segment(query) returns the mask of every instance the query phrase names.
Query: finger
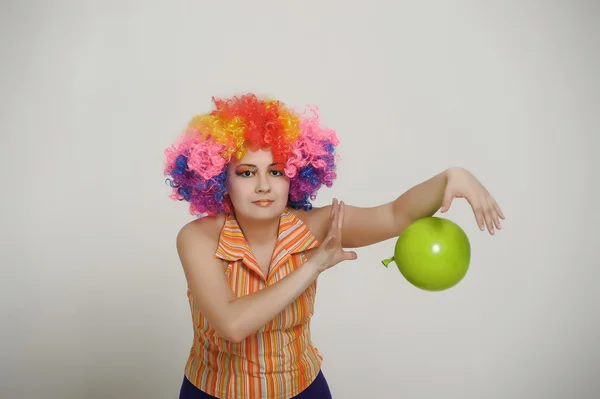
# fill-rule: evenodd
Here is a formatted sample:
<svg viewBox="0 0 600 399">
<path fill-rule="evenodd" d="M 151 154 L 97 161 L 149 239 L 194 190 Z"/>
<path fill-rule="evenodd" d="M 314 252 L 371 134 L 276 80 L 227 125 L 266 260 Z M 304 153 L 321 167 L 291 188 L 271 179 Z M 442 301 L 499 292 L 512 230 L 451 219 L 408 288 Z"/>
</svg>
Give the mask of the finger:
<svg viewBox="0 0 600 399">
<path fill-rule="evenodd" d="M 341 201 L 339 207 L 340 208 L 339 210 L 337 227 L 339 232 L 341 233 L 341 231 L 343 223 L 345 211 L 345 205 L 343 201 Z"/>
<path fill-rule="evenodd" d="M 332 201 L 331 209 L 330 214 L 330 222 L 333 221 L 333 220 L 335 216 L 336 206 L 336 201 L 335 197 Z"/>
<path fill-rule="evenodd" d="M 336 201 L 335 197 L 332 201 L 331 209 L 329 218 L 329 222 L 330 224 L 324 241 L 329 241 L 333 236 L 336 223 L 336 217 L 337 209 L 336 205 Z"/>
<path fill-rule="evenodd" d="M 483 230 L 484 232 L 485 223 L 484 225 L 483 208 L 478 204 L 473 204 L 472 206 L 476 220 L 477 224 L 482 232 Z"/>
<path fill-rule="evenodd" d="M 337 199 L 334 198 L 333 203 L 332 201 L 331 226 L 329 227 L 333 228 L 334 225 L 335 227 L 335 221 L 337 216 L 338 210 L 338 204 Z"/>
<path fill-rule="evenodd" d="M 464 196 L 467 201 L 471 206 L 478 226 L 481 231 L 484 231 L 484 227 L 483 208 L 481 202 L 474 200 L 469 196 Z"/>
<path fill-rule="evenodd" d="M 340 210 L 339 202 L 338 202 L 337 198 L 334 198 L 331 207 L 332 216 L 331 218 L 331 222 L 329 225 L 329 235 L 330 237 L 334 237 L 337 231 L 337 221 L 339 216 Z"/>
<path fill-rule="evenodd" d="M 332 229 L 336 229 L 338 224 L 340 209 L 340 205 L 338 200 L 336 199 L 334 199 L 334 206 L 335 210 L 334 217 L 332 223 Z"/>
<path fill-rule="evenodd" d="M 492 211 L 492 207 L 489 201 L 489 197 L 485 198 L 482 198 L 480 202 L 481 202 L 482 206 L 482 212 L 486 227 L 488 231 L 492 236 L 495 232 L 494 223 Z"/>
<path fill-rule="evenodd" d="M 505 217 L 499 205 L 494 200 L 494 207 L 497 213 L 501 219 L 505 220 Z"/>
<path fill-rule="evenodd" d="M 343 215 L 343 202 L 341 201 L 337 203 L 336 215 L 334 221 L 331 227 L 332 231 L 332 244 L 339 247 L 341 240 L 341 226 Z"/>
<path fill-rule="evenodd" d="M 496 229 L 501 230 L 502 228 L 501 223 L 500 225 L 499 215 L 496 208 L 495 203 L 492 198 L 490 202 L 489 209 L 493 223 L 494 223 Z"/>
<path fill-rule="evenodd" d="M 447 192 L 444 197 L 442 206 L 441 211 L 443 213 L 447 212 L 449 210 L 454 197 L 454 196 L 451 192 Z"/>
<path fill-rule="evenodd" d="M 495 234 L 495 231 L 490 208 L 486 208 L 483 213 L 483 214 L 487 228 L 490 234 L 493 235 Z"/>
<path fill-rule="evenodd" d="M 497 230 L 501 230 L 502 228 L 501 224 L 500 223 L 499 216 L 495 208 L 493 208 L 491 209 L 492 219 Z"/>
<path fill-rule="evenodd" d="M 343 260 L 356 260 L 357 258 L 358 257 L 356 252 L 352 251 L 344 251 L 343 254 Z"/>
</svg>

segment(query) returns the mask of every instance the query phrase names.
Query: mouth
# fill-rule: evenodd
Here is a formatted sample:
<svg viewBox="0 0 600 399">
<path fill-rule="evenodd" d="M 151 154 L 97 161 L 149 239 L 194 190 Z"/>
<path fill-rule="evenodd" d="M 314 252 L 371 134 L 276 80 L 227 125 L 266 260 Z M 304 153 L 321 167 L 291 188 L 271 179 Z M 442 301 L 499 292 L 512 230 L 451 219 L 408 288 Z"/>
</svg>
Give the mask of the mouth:
<svg viewBox="0 0 600 399">
<path fill-rule="evenodd" d="M 271 205 L 274 201 L 270 200 L 257 200 L 259 201 L 255 201 L 252 203 L 261 207 L 267 207 Z"/>
</svg>

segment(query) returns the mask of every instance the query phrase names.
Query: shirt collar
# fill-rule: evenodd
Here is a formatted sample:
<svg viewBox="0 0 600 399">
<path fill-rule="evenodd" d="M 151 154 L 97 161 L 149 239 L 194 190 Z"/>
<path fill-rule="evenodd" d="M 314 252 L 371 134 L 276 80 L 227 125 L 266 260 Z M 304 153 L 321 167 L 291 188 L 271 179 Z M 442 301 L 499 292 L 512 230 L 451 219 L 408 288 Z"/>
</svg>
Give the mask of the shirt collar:
<svg viewBox="0 0 600 399">
<path fill-rule="evenodd" d="M 278 232 L 278 239 L 275 248 L 275 252 L 285 251 L 290 254 L 304 251 L 315 247 L 320 244 L 310 231 L 305 223 L 289 209 L 287 207 L 280 217 Z M 233 213 L 227 215 L 226 220 L 220 234 L 219 241 L 215 256 L 228 261 L 235 261 L 247 258 L 251 256 L 252 252 Z"/>
</svg>

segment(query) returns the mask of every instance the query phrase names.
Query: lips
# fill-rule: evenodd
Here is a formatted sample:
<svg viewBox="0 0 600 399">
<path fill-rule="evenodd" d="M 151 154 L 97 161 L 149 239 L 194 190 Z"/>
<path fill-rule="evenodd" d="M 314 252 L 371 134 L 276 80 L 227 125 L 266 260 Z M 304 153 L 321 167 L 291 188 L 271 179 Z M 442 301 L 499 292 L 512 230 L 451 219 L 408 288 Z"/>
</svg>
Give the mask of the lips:
<svg viewBox="0 0 600 399">
<path fill-rule="evenodd" d="M 266 207 L 272 204 L 274 202 L 271 200 L 260 200 L 252 202 L 257 205 L 262 207 Z"/>
</svg>

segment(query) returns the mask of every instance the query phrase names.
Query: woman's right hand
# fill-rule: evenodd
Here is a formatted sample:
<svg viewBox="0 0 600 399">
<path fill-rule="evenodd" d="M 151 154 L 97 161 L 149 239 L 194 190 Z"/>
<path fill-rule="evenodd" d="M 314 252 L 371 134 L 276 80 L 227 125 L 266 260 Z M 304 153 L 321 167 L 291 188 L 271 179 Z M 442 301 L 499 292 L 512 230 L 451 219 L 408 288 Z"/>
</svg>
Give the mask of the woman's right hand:
<svg viewBox="0 0 600 399">
<path fill-rule="evenodd" d="M 332 204 L 330 216 L 330 224 L 327 235 L 316 251 L 312 259 L 315 263 L 318 272 L 320 273 L 343 261 L 357 259 L 357 254 L 353 251 L 346 251 L 341 247 L 342 239 L 342 230 L 344 215 L 344 205 L 343 201 L 339 202 L 335 198 Z"/>
</svg>

